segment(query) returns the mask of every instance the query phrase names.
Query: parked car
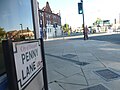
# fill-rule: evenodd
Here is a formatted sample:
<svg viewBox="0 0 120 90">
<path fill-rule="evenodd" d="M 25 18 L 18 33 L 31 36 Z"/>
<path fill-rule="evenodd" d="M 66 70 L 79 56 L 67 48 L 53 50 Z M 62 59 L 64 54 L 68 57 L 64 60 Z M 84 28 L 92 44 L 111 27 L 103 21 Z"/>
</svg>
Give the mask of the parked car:
<svg viewBox="0 0 120 90">
<path fill-rule="evenodd" d="M 96 33 L 96 29 L 90 29 L 90 33 Z"/>
</svg>

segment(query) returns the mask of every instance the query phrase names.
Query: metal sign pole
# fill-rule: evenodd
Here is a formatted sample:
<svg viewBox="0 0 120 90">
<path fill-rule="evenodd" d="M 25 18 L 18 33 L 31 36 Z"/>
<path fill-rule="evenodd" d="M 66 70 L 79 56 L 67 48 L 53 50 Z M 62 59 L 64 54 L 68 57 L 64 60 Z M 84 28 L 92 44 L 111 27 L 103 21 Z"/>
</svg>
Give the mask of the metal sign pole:
<svg viewBox="0 0 120 90">
<path fill-rule="evenodd" d="M 43 65 L 43 74 L 44 86 L 45 90 L 48 90 L 48 84 L 47 75 L 46 64 L 45 59 L 44 46 L 43 38 L 40 38 L 41 40 L 40 39 L 41 43 L 41 49 L 42 53 Z"/>
<path fill-rule="evenodd" d="M 45 90 L 48 90 L 47 71 L 46 70 L 45 54 L 44 54 L 44 42 L 43 42 L 43 37 L 42 34 L 44 33 L 42 31 L 43 31 L 43 24 L 44 24 L 44 20 L 42 21 L 42 23 L 40 22 L 41 17 L 40 17 L 40 12 L 39 10 L 38 7 L 36 7 L 37 6 L 37 3 L 36 2 L 37 0 L 32 0 L 32 3 L 33 5 L 32 6 L 33 6 L 33 15 L 34 15 L 34 20 L 33 21 L 34 21 L 34 26 L 35 26 L 35 29 L 34 29 L 36 33 L 35 33 L 35 39 L 40 39 L 40 42 L 41 42 L 41 51 L 42 53 L 41 54 L 42 54 L 42 60 L 43 60 L 43 81 L 44 81 L 44 88 L 45 88 Z M 40 24 L 42 24 L 41 26 L 41 31 L 42 33 L 40 33 L 40 29 L 39 29 L 40 28 Z M 37 15 L 35 15 L 35 11 L 37 12 Z M 36 8 L 37 8 L 38 11 L 36 11 Z M 42 17 L 43 18 L 44 15 Z M 34 5 L 34 4 L 36 4 Z M 39 17 L 39 18 L 38 17 Z M 36 21 L 36 22 L 35 21 Z M 41 35 L 40 35 L 41 34 Z"/>
</svg>

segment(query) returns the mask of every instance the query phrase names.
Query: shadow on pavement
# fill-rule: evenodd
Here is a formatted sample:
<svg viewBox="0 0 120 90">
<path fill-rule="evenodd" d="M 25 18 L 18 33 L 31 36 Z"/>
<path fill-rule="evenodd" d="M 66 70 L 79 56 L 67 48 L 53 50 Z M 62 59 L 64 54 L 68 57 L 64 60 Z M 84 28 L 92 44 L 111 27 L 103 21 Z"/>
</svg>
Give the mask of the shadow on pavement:
<svg viewBox="0 0 120 90">
<path fill-rule="evenodd" d="M 90 63 L 77 61 L 69 58 L 66 58 L 62 56 L 58 56 L 46 53 L 45 54 L 45 55 L 53 57 L 58 58 L 65 61 L 68 61 L 81 66 L 85 66 L 86 65 Z"/>
</svg>

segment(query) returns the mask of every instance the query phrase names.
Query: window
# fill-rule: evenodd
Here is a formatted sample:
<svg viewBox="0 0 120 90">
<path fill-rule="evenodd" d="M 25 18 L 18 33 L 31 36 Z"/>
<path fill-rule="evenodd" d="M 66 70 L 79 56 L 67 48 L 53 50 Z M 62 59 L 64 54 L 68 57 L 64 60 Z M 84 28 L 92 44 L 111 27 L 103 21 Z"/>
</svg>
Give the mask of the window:
<svg viewBox="0 0 120 90">
<path fill-rule="evenodd" d="M 19 40 L 24 39 L 22 38 L 26 39 L 29 36 L 29 38 L 34 38 L 33 27 L 32 9 L 31 6 L 31 0 L 0 0 L 0 33 L 3 33 L 1 34 L 0 35 L 0 76 L 4 74 L 5 72 L 4 60 L 3 56 L 2 45 L 2 40 L 6 39 Z M 29 31 L 29 33 L 25 33 L 27 32 Z M 27 35 L 30 33 L 31 35 Z M 1 90 L 1 87 L 0 89 Z"/>
<path fill-rule="evenodd" d="M 53 19 L 56 20 L 56 16 L 54 14 Z"/>
<path fill-rule="evenodd" d="M 49 27 L 48 29 L 48 34 L 49 32 Z"/>
</svg>

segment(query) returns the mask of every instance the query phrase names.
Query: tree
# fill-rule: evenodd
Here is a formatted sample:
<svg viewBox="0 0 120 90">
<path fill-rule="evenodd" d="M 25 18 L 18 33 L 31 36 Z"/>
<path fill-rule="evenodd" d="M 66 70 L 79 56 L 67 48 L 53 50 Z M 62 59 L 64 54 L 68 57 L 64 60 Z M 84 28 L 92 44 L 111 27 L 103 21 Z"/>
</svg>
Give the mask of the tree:
<svg viewBox="0 0 120 90">
<path fill-rule="evenodd" d="M 96 25 L 101 25 L 99 24 L 103 21 L 99 18 L 97 18 L 96 23 Z"/>
<path fill-rule="evenodd" d="M 63 28 L 63 32 L 68 32 L 70 29 L 68 24 L 64 24 L 62 28 Z"/>
<path fill-rule="evenodd" d="M 0 39 L 3 38 L 6 33 L 4 29 L 5 28 L 0 27 Z"/>
</svg>

